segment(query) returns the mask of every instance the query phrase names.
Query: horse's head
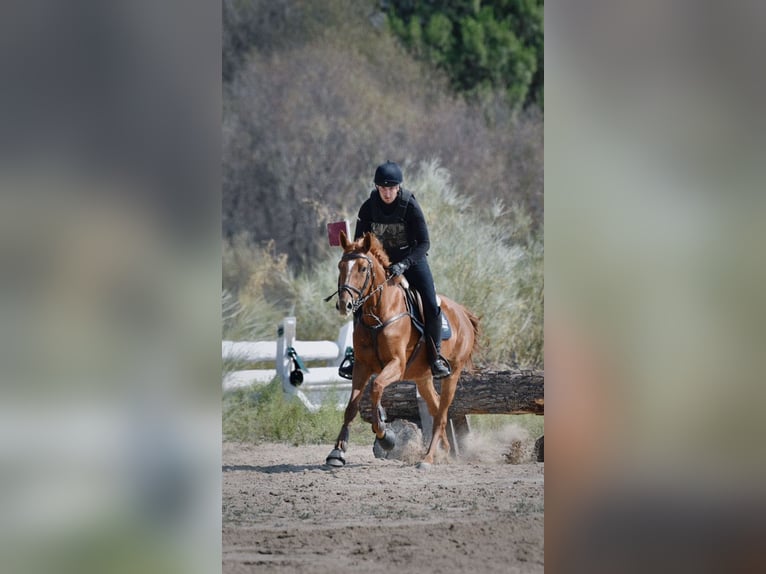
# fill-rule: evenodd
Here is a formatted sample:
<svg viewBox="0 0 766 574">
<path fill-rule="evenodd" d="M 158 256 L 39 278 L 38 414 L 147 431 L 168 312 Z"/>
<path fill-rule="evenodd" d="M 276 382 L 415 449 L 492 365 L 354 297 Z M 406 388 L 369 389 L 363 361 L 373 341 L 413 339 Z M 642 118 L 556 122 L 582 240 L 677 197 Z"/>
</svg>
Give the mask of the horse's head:
<svg viewBox="0 0 766 574">
<path fill-rule="evenodd" d="M 339 263 L 338 294 L 339 298 L 337 307 L 341 315 L 345 316 L 358 309 L 381 280 L 385 280 L 385 268 L 388 263 L 388 259 L 378 240 L 372 234 L 368 233 L 355 242 L 348 239 L 344 232 L 340 233 L 340 243 L 344 251 L 343 255 Z"/>
</svg>

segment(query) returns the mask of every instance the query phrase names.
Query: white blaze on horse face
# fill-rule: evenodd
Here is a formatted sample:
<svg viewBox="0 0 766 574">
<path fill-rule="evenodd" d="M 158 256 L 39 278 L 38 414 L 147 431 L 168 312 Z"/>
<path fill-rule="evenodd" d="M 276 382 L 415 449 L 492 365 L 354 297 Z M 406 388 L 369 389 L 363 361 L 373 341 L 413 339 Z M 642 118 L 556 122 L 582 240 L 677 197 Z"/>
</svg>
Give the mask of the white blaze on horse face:
<svg viewBox="0 0 766 574">
<path fill-rule="evenodd" d="M 346 278 L 346 282 L 349 282 L 350 279 L 354 268 L 355 263 L 356 265 L 356 260 L 352 259 L 348 261 L 347 260 Z"/>
<path fill-rule="evenodd" d="M 353 307 L 353 296 L 350 290 L 342 290 L 339 294 L 339 300 L 337 306 L 336 306 L 342 316 L 347 316 L 351 311 Z M 339 278 L 339 282 L 350 287 L 354 287 L 351 283 L 351 279 L 354 268 L 354 266 L 357 262 L 355 259 L 350 259 L 345 262 L 345 268 L 341 267 L 341 277 Z"/>
</svg>

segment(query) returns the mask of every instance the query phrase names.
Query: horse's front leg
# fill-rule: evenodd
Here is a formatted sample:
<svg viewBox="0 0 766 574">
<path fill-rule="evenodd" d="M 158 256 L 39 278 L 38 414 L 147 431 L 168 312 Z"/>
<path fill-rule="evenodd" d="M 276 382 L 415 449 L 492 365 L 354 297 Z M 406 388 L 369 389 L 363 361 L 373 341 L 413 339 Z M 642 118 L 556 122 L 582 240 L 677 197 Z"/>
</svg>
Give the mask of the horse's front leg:
<svg viewBox="0 0 766 574">
<path fill-rule="evenodd" d="M 349 426 L 356 416 L 359 410 L 359 404 L 365 387 L 370 377 L 371 373 L 360 364 L 355 364 L 353 374 L 351 395 L 344 414 L 344 421 L 336 441 L 334 448 L 326 459 L 326 464 L 330 466 L 339 467 L 346 464 L 345 454 L 348 448 L 349 436 Z"/>
<path fill-rule="evenodd" d="M 395 433 L 390 429 L 386 429 L 386 416 L 385 411 L 381 403 L 383 391 L 389 384 L 402 378 L 404 370 L 404 360 L 398 357 L 396 357 L 387 363 L 381 372 L 375 379 L 372 385 L 371 394 L 371 402 L 373 413 L 373 422 L 372 426 L 375 433 L 378 444 L 385 450 L 391 450 L 395 445 Z"/>
</svg>

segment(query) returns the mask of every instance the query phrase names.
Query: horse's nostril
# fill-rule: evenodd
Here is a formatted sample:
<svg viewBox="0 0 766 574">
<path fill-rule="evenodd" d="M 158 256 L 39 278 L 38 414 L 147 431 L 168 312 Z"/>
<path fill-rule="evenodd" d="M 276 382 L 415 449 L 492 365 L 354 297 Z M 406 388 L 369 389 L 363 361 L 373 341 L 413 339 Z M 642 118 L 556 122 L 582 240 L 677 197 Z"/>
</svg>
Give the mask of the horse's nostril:
<svg viewBox="0 0 766 574">
<path fill-rule="evenodd" d="M 350 311 L 352 308 L 352 304 L 351 302 L 347 302 L 346 307 L 346 309 Z"/>
<path fill-rule="evenodd" d="M 340 302 L 336 301 L 336 310 L 339 310 L 340 308 L 339 303 Z"/>
</svg>

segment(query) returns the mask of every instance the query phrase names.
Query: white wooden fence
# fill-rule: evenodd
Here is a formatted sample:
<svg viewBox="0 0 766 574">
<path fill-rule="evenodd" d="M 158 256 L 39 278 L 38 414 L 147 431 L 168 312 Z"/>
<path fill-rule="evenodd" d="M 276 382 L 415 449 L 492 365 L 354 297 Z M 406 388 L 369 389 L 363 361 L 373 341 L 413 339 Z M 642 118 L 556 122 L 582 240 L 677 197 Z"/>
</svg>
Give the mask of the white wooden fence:
<svg viewBox="0 0 766 574">
<path fill-rule="evenodd" d="M 328 397 L 333 393 L 339 408 L 344 408 L 350 396 L 351 382 L 338 376 L 338 367 L 342 361 L 347 347 L 353 347 L 353 325 L 350 321 L 340 329 L 337 341 L 301 341 L 295 339 L 296 327 L 296 317 L 287 317 L 279 324 L 276 341 L 245 342 L 241 341 L 222 341 L 222 356 L 224 360 L 233 360 L 251 363 L 264 362 L 274 362 L 275 369 L 255 369 L 227 372 L 223 379 L 223 391 L 231 390 L 256 384 L 266 384 L 278 376 L 281 381 L 284 392 L 290 395 L 295 395 L 310 411 L 315 412 Z M 295 360 L 289 355 L 292 348 L 302 362 L 307 365 L 307 370 L 303 371 L 302 383 L 298 385 L 291 383 L 290 373 L 296 369 Z M 308 366 L 317 362 L 322 362 L 324 366 Z"/>
</svg>

